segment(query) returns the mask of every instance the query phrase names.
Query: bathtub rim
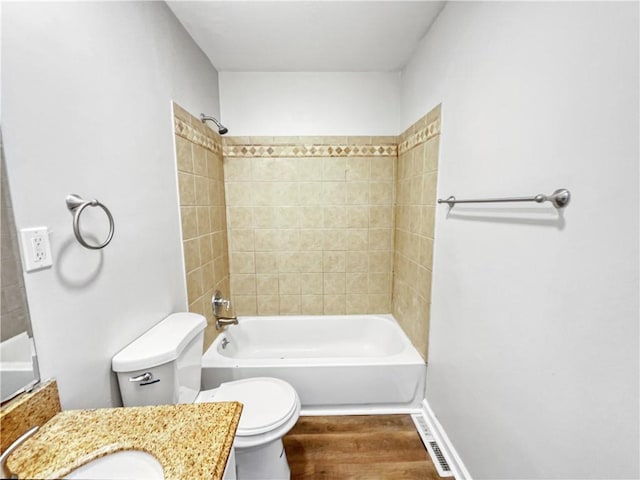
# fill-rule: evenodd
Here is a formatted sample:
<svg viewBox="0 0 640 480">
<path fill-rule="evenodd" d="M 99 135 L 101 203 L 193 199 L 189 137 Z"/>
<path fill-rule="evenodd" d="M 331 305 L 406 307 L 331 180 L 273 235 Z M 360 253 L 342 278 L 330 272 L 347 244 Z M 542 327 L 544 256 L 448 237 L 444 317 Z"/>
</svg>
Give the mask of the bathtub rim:
<svg viewBox="0 0 640 480">
<path fill-rule="evenodd" d="M 250 320 L 259 321 L 276 321 L 295 318 L 302 322 L 309 319 L 330 318 L 334 319 L 346 317 L 376 317 L 394 326 L 403 346 L 402 351 L 396 354 L 376 357 L 361 356 L 339 357 L 296 357 L 280 359 L 272 358 L 255 358 L 249 357 L 241 358 L 229 357 L 219 353 L 218 348 L 225 337 L 224 331 L 220 332 L 202 356 L 202 368 L 228 367 L 233 366 L 279 367 L 283 366 L 295 368 L 301 368 L 311 366 L 336 366 L 345 365 L 354 366 L 377 365 L 387 365 L 391 363 L 395 365 L 412 365 L 419 364 L 426 365 L 426 363 L 392 314 L 346 314 L 344 315 L 290 315 L 268 316 L 242 316 L 238 317 L 239 322 Z M 225 328 L 234 328 L 233 324 Z"/>
</svg>

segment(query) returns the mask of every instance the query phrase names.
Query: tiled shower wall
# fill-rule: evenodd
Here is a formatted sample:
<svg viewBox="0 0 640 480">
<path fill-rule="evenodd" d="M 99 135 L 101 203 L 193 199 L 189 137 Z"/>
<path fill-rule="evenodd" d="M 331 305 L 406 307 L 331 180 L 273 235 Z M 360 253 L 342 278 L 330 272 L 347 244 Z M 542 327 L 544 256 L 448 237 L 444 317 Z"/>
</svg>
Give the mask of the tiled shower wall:
<svg viewBox="0 0 640 480">
<path fill-rule="evenodd" d="M 1 139 L 0 137 L 0 194 L 1 198 L 0 215 L 0 233 L 1 255 L 0 276 L 1 308 L 0 315 L 2 326 L 0 330 L 1 342 L 23 332 L 27 332 L 29 336 L 32 336 L 27 300 L 22 271 L 22 267 L 10 193 Z"/>
<path fill-rule="evenodd" d="M 202 314 L 206 317 L 209 324 L 205 331 L 204 348 L 208 347 L 217 334 L 213 322 L 211 300 L 215 289 L 220 290 L 225 298 L 229 298 L 229 268 L 222 147 L 219 135 L 180 107 L 174 103 L 174 124 L 183 246 L 185 262 L 189 311 Z"/>
<path fill-rule="evenodd" d="M 395 170 L 397 154 L 396 137 L 226 137 L 224 149 L 224 168 L 227 203 L 232 300 L 239 315 L 391 313 Z"/>
<path fill-rule="evenodd" d="M 394 271 L 393 280 L 393 314 L 425 360 L 427 358 L 433 262 L 434 230 L 440 124 L 440 106 L 438 106 L 405 131 L 399 138 L 396 186 Z"/>
</svg>

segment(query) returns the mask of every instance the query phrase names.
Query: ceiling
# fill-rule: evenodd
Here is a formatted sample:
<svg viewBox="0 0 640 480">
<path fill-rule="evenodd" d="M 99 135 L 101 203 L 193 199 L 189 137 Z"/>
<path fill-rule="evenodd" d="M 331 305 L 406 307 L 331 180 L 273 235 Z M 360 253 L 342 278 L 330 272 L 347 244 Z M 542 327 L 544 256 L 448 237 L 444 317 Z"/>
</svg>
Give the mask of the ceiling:
<svg viewBox="0 0 640 480">
<path fill-rule="evenodd" d="M 444 6 L 444 1 L 236 1 L 167 1 L 168 5 L 218 71 L 309 72 L 399 71 L 405 66 L 418 44 Z"/>
</svg>

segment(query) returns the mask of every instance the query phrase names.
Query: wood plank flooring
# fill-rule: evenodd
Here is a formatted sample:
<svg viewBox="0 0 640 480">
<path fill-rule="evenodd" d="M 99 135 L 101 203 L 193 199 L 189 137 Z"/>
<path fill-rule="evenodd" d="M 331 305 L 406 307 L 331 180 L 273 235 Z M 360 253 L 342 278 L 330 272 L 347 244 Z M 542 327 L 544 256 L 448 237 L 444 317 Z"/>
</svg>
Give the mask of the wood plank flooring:
<svg viewBox="0 0 640 480">
<path fill-rule="evenodd" d="M 370 480 L 379 479 L 408 480 L 412 479 L 435 480 L 440 478 L 421 440 L 409 415 L 372 415 L 370 416 L 349 416 L 301 417 L 291 431 L 285 436 L 283 440 L 291 472 L 291 480 L 321 479 Z"/>
</svg>

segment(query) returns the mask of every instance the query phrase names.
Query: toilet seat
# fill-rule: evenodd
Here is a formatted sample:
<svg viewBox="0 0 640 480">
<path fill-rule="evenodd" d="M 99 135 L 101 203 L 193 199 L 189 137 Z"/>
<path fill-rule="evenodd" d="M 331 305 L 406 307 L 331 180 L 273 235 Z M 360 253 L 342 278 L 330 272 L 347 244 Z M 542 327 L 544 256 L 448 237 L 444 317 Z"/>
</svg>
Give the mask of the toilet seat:
<svg viewBox="0 0 640 480">
<path fill-rule="evenodd" d="M 237 401 L 243 404 L 243 409 L 236 434 L 234 445 L 241 448 L 251 447 L 265 443 L 282 436 L 291 429 L 298 419 L 300 410 L 300 402 L 296 392 L 291 385 L 279 379 L 268 377 L 257 377 L 224 383 L 215 389 L 201 391 L 196 398 L 195 403 L 208 402 Z"/>
</svg>

